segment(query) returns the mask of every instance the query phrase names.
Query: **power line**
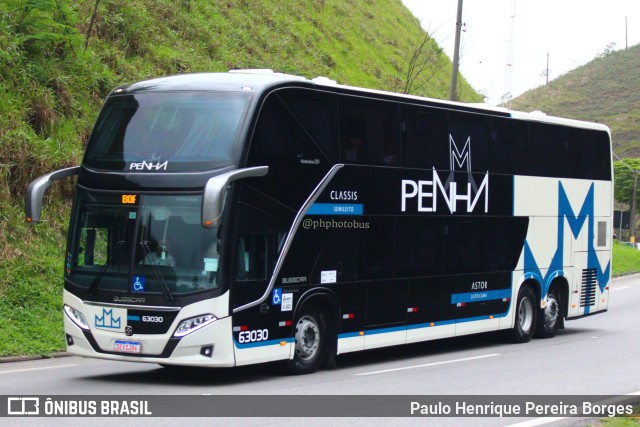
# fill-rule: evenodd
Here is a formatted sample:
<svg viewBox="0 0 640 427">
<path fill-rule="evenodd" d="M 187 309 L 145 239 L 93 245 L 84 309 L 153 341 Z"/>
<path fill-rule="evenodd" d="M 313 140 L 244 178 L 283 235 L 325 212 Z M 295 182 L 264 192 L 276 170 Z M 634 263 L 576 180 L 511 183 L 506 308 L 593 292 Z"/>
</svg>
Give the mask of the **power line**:
<svg viewBox="0 0 640 427">
<path fill-rule="evenodd" d="M 508 109 L 511 107 L 512 93 L 512 84 L 513 62 L 513 50 L 514 30 L 516 14 L 516 0 L 512 0 L 511 5 L 510 23 L 508 35 L 506 69 L 505 74 L 504 93 L 502 101 Z"/>
</svg>

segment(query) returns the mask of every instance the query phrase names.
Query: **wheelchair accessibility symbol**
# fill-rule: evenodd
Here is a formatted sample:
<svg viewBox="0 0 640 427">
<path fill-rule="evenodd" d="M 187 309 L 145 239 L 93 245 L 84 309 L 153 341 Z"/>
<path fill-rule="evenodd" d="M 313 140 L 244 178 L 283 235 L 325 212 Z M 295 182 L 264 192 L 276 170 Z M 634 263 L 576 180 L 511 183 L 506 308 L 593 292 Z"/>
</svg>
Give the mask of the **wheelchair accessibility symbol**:
<svg viewBox="0 0 640 427">
<path fill-rule="evenodd" d="M 145 290 L 145 282 L 146 284 L 145 276 L 140 276 L 134 275 L 133 278 L 132 288 L 133 292 L 144 292 Z"/>
<path fill-rule="evenodd" d="M 282 288 L 275 288 L 274 290 L 273 288 L 272 299 L 272 304 L 275 305 L 280 305 L 282 302 Z"/>
</svg>

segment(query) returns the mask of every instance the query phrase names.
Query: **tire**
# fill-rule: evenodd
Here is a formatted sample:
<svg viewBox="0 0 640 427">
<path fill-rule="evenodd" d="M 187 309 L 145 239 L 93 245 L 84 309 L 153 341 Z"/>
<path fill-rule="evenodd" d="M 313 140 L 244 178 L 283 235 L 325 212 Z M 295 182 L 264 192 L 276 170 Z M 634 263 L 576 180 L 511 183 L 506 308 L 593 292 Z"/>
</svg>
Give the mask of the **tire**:
<svg viewBox="0 0 640 427">
<path fill-rule="evenodd" d="M 326 326 L 323 314 L 316 307 L 310 306 L 303 306 L 296 318 L 294 333 L 295 342 L 294 359 L 287 361 L 287 367 L 290 373 L 298 375 L 312 373 L 318 370 L 326 358 L 328 349 L 328 342 L 326 330 Z"/>
<path fill-rule="evenodd" d="M 517 343 L 524 343 L 530 341 L 536 329 L 536 317 L 538 311 L 536 308 L 536 297 L 532 289 L 528 286 L 522 286 L 518 293 L 517 301 L 515 307 L 515 315 L 514 326 L 509 332 L 508 336 L 511 341 Z"/>
<path fill-rule="evenodd" d="M 561 302 L 559 293 L 556 287 L 553 287 L 549 289 L 546 301 L 545 308 L 538 311 L 536 331 L 535 336 L 539 338 L 551 338 L 555 336 L 560 325 L 562 316 L 561 313 Z"/>
</svg>

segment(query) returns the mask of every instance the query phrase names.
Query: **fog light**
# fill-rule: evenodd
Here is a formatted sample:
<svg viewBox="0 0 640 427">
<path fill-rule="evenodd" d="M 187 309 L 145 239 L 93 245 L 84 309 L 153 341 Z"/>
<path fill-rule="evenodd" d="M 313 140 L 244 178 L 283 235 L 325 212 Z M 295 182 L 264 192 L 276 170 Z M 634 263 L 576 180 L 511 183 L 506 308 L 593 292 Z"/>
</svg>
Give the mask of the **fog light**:
<svg viewBox="0 0 640 427">
<path fill-rule="evenodd" d="M 210 358 L 212 357 L 214 348 L 214 345 L 208 345 L 202 347 L 200 353 L 203 356 Z"/>
<path fill-rule="evenodd" d="M 66 341 L 68 346 L 72 346 L 74 345 L 74 341 L 72 336 L 68 334 L 66 334 Z"/>
</svg>

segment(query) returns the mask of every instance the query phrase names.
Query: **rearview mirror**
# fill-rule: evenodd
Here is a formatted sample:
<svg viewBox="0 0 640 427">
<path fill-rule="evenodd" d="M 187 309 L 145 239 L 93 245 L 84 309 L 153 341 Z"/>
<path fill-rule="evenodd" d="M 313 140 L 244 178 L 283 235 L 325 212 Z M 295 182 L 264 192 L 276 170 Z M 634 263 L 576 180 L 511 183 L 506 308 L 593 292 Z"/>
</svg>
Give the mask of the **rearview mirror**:
<svg viewBox="0 0 640 427">
<path fill-rule="evenodd" d="M 227 187 L 232 182 L 241 179 L 251 177 L 260 177 L 266 175 L 268 171 L 268 166 L 253 167 L 235 170 L 210 178 L 206 184 L 203 198 L 202 213 L 202 226 L 206 228 L 213 228 L 219 225 L 224 203 L 224 199 Z"/>
<path fill-rule="evenodd" d="M 39 222 L 42 209 L 42 203 L 44 194 L 51 184 L 59 180 L 72 176 L 78 175 L 80 171 L 80 166 L 76 166 L 55 171 L 42 176 L 33 181 L 28 185 L 25 197 L 25 210 L 27 222 L 34 223 L 38 223 Z"/>
</svg>

